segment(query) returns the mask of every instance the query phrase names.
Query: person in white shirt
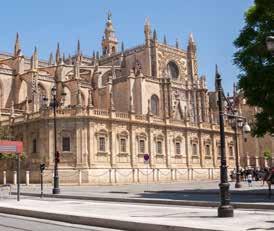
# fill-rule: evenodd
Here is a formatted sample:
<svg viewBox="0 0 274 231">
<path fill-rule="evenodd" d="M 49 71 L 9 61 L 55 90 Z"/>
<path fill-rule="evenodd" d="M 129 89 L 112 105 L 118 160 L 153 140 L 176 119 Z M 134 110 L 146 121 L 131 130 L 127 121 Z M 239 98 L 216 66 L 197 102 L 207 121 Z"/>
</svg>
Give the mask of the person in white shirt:
<svg viewBox="0 0 274 231">
<path fill-rule="evenodd" d="M 252 174 L 249 173 L 247 177 L 248 185 L 250 187 L 252 187 Z"/>
</svg>

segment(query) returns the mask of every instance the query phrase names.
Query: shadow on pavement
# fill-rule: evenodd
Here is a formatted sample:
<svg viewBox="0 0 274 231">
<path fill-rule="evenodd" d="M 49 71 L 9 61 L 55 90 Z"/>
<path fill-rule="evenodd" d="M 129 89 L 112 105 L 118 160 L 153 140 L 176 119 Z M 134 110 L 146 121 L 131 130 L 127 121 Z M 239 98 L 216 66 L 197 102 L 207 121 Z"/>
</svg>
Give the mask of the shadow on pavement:
<svg viewBox="0 0 274 231">
<path fill-rule="evenodd" d="M 203 201 L 208 201 L 217 202 L 220 200 L 219 195 L 219 191 L 210 189 L 200 189 L 196 190 L 174 190 L 170 191 L 166 190 L 167 191 L 148 191 L 143 193 L 139 193 L 138 196 L 143 198 L 152 199 L 161 199 L 180 200 Z M 266 189 L 259 189 L 255 190 L 251 189 L 250 190 L 240 191 L 242 192 L 230 190 L 231 196 L 231 201 L 234 202 L 258 203 L 262 202 L 267 203 L 274 203 L 274 193 L 272 193 L 272 197 L 269 199 L 268 193 Z"/>
</svg>

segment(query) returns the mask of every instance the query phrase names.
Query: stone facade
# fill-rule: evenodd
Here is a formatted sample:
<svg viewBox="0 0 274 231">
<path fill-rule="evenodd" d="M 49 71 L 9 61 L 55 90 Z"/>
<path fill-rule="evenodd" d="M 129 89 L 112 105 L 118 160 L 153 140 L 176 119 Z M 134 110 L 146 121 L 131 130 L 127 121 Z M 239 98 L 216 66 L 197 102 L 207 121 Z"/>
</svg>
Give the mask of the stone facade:
<svg viewBox="0 0 274 231">
<path fill-rule="evenodd" d="M 76 55 L 69 57 L 61 54 L 59 44 L 54 59 L 51 54 L 48 62 L 38 60 L 38 51 L 36 47 L 31 58 L 27 58 L 22 53 L 18 34 L 16 40 L 14 54 L 0 54 L 0 102 L 2 126 L 10 127 L 14 136 L 24 142 L 24 148 L 27 158 L 24 162 L 24 168 L 31 171 L 30 179 L 32 183 L 39 180 L 38 166 L 40 162 L 45 162 L 47 166 L 46 173 L 50 181 L 54 162 L 54 144 L 53 111 L 50 106 L 52 86 L 56 86 L 59 106 L 57 110 L 57 148 L 61 154 L 60 171 L 61 183 L 69 183 L 78 182 L 80 176 L 82 183 L 118 183 L 150 181 L 163 181 L 198 178 L 207 179 L 218 177 L 219 165 L 219 126 L 217 122 L 217 115 L 210 103 L 210 99 L 204 76 L 199 78 L 197 68 L 196 45 L 191 33 L 186 51 L 180 48 L 177 41 L 174 47 L 158 41 L 156 30 L 152 33 L 148 19 L 144 27 L 145 40 L 144 44 L 125 50 L 122 43 L 120 52 L 110 14 L 107 21 L 102 42 L 102 56 L 97 52 L 90 57 L 84 56 L 78 42 Z M 227 159 L 229 167 L 235 168 L 233 130 L 225 123 Z M 144 156 L 147 152 L 150 156 L 149 164 L 144 163 Z M 6 163 L 1 168 L 10 168 L 12 164 Z"/>
</svg>

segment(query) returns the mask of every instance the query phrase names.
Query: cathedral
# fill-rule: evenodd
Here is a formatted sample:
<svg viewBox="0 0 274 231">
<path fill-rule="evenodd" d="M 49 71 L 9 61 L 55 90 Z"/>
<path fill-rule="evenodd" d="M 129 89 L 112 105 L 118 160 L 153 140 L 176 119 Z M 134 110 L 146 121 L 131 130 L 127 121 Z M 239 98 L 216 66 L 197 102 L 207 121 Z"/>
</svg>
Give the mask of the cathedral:
<svg viewBox="0 0 274 231">
<path fill-rule="evenodd" d="M 156 29 L 152 31 L 149 20 L 144 21 L 144 43 L 126 50 L 116 36 L 110 13 L 107 19 L 101 44 L 101 52 L 94 52 L 92 56 L 82 54 L 79 40 L 75 55 L 63 56 L 58 43 L 55 56 L 51 54 L 48 61 L 39 60 L 38 51 L 35 47 L 33 54 L 30 58 L 23 55 L 21 48 L 19 35 L 17 34 L 13 54 L 0 53 L 0 114 L 1 126 L 9 128 L 16 140 L 23 140 L 25 159 L 22 164 L 23 169 L 27 171 L 30 182 L 39 182 L 39 163 L 46 163 L 45 178 L 47 182 L 51 181 L 55 158 L 54 147 L 54 125 L 53 96 L 56 101 L 57 150 L 60 154 L 59 173 L 61 184 L 72 183 L 96 183 L 100 184 L 117 183 L 159 182 L 172 180 L 215 179 L 219 177 L 220 155 L 220 144 L 218 118 L 216 107 L 216 93 L 208 91 L 205 76 L 199 76 L 198 71 L 195 40 L 192 34 L 189 35 L 187 48 L 182 50 L 177 40 L 175 46 L 167 44 L 166 37 L 162 42 L 158 40 Z M 233 130 L 226 122 L 225 126 L 227 162 L 230 169 L 235 167 L 235 158 Z M 13 163 L 7 162 L 0 167 L 0 171 L 14 168 Z M 144 154 L 149 154 L 149 161 L 144 161 Z"/>
</svg>

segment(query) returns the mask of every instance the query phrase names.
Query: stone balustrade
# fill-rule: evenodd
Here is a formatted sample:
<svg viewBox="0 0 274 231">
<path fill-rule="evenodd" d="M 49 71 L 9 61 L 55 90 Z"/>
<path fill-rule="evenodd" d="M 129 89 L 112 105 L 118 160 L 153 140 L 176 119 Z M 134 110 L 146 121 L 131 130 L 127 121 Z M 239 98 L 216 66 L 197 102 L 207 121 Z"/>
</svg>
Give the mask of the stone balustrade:
<svg viewBox="0 0 274 231">
<path fill-rule="evenodd" d="M 111 112 L 107 110 L 90 108 L 76 107 L 58 108 L 56 111 L 56 117 L 61 118 L 76 116 L 99 117 L 103 119 L 105 118 L 109 118 L 122 120 L 126 122 L 133 121 L 141 121 L 145 123 L 150 123 L 154 124 L 165 125 L 165 121 L 161 118 L 153 115 L 149 116 L 145 114 L 141 115 L 132 113 L 120 112 L 115 111 Z M 20 115 L 16 115 L 14 119 L 13 118 L 13 123 L 18 123 L 25 122 L 28 120 L 32 120 L 42 118 L 53 118 L 53 110 L 48 108 L 44 108 L 39 111 L 34 113 L 21 113 Z M 167 120 L 167 124 L 177 126 L 184 127 L 188 127 L 194 129 L 198 129 L 202 128 L 203 129 L 210 130 L 219 131 L 219 125 L 206 122 L 203 122 L 199 124 L 192 122 L 187 122 L 184 120 L 169 119 L 171 120 Z M 7 119 L 0 122 L 2 126 L 9 126 L 11 123 L 11 121 Z M 233 133 L 233 129 L 229 127 L 225 127 L 225 131 L 229 133 Z"/>
</svg>

